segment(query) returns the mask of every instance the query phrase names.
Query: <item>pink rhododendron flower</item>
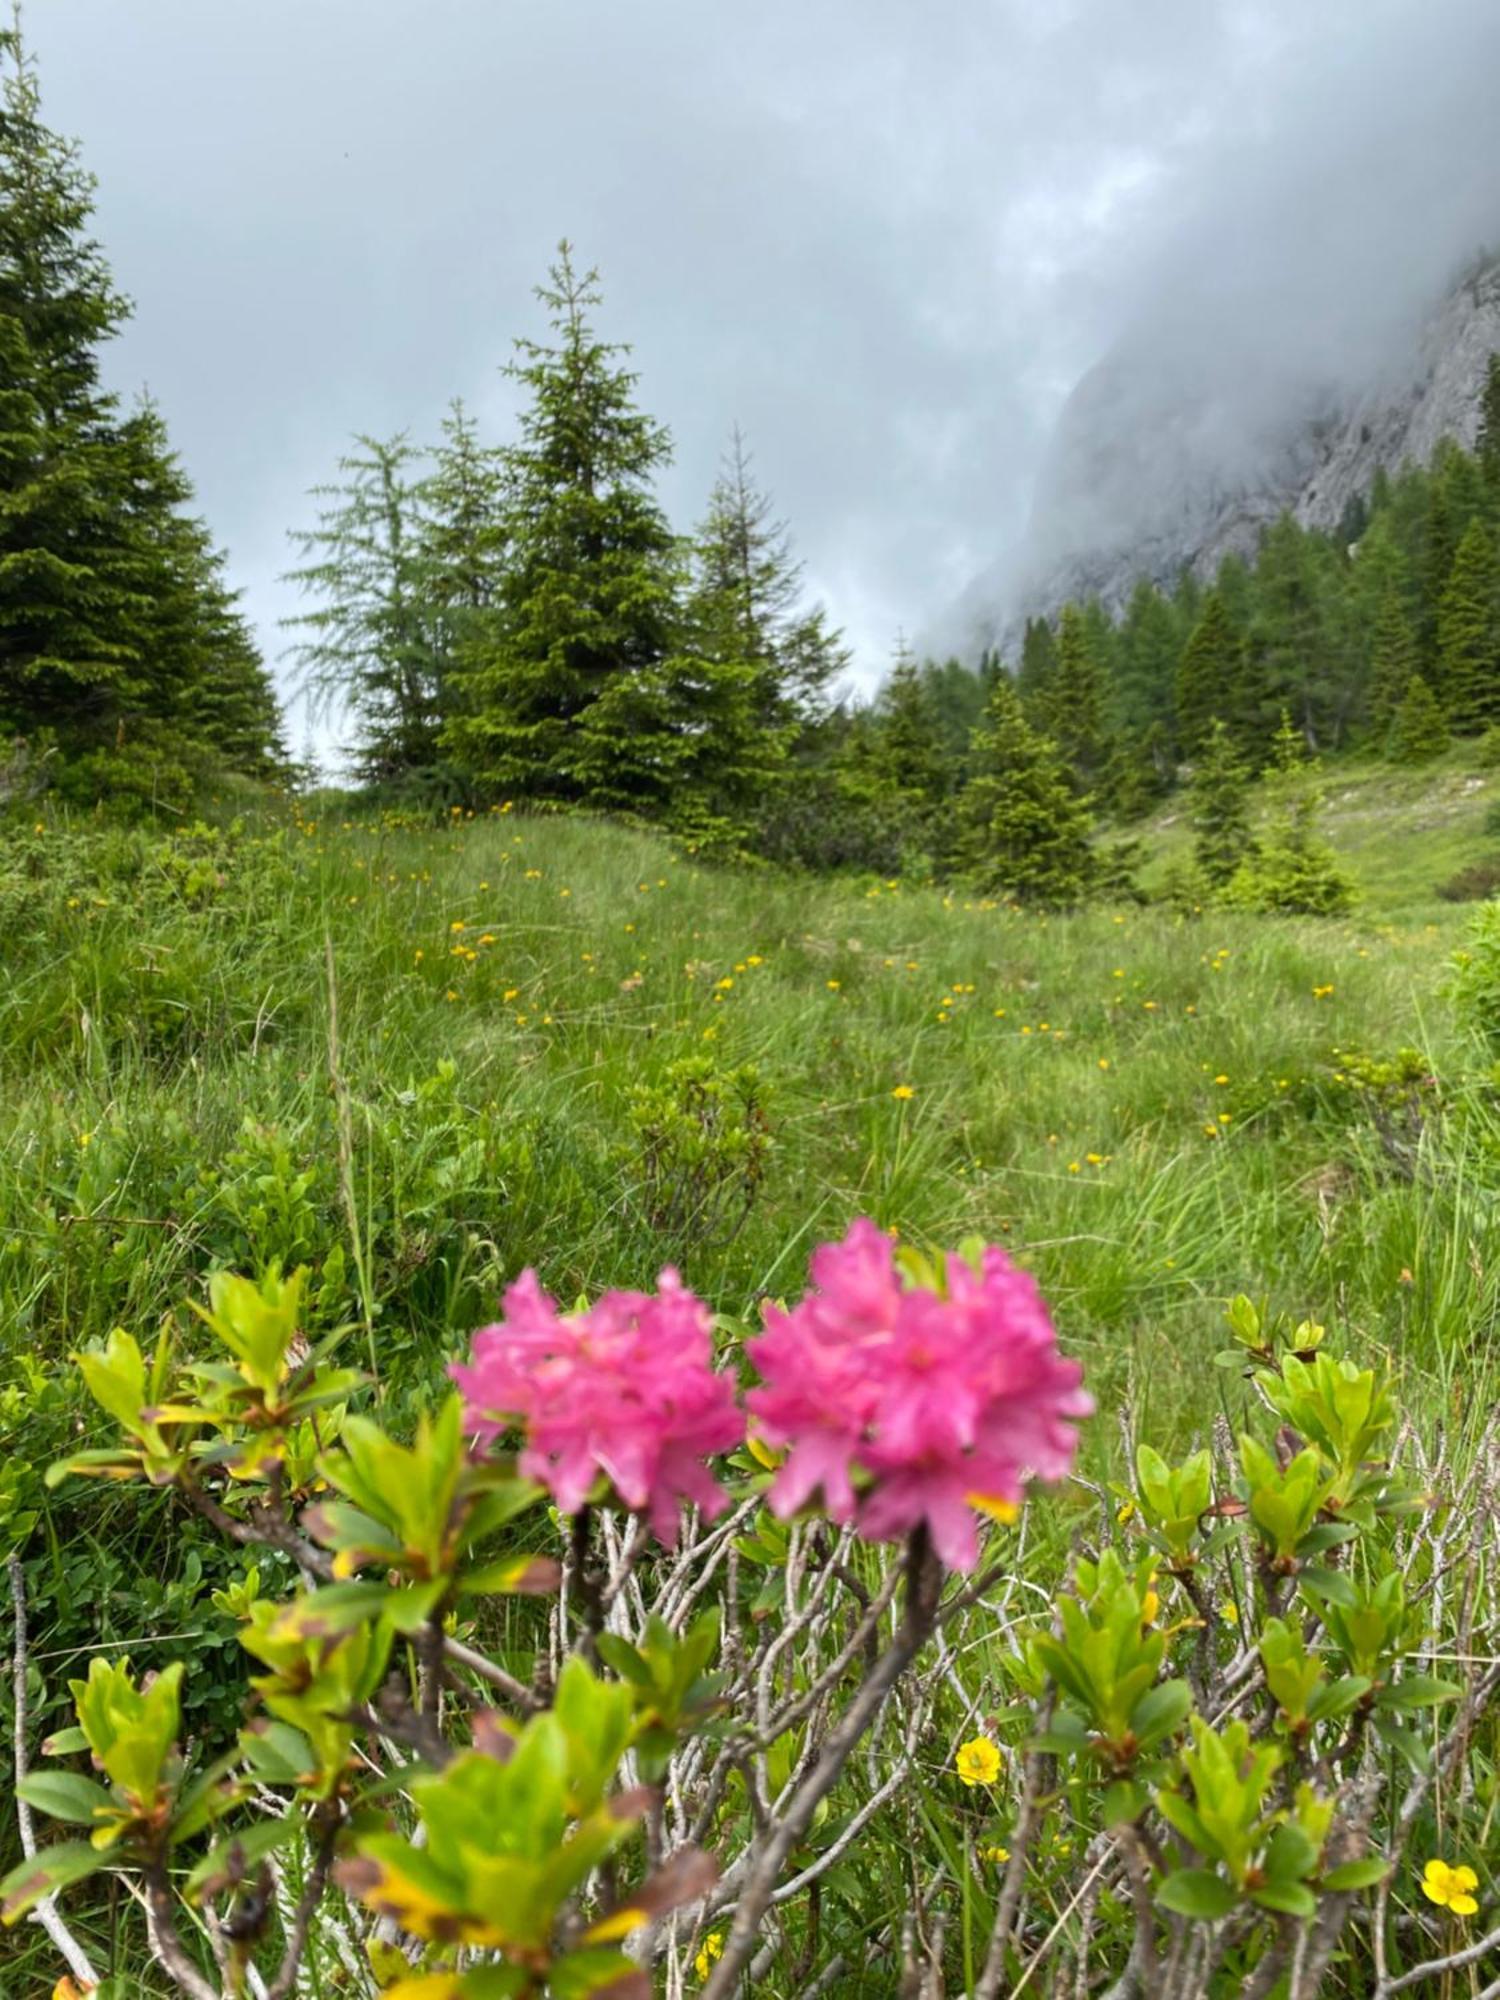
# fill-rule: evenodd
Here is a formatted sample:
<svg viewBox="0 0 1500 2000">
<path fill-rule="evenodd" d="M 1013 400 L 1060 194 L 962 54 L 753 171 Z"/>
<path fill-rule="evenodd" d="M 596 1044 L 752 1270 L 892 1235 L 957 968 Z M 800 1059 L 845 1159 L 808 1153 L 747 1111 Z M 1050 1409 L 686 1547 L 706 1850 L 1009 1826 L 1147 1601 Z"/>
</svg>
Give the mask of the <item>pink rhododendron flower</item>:
<svg viewBox="0 0 1500 2000">
<path fill-rule="evenodd" d="M 957 1255 L 947 1259 L 947 1294 L 902 1282 L 891 1240 L 867 1219 L 854 1222 L 842 1243 L 821 1246 L 811 1260 L 814 1289 L 790 1312 L 767 1308 L 765 1333 L 748 1350 L 766 1383 L 746 1398 L 764 1439 L 790 1449 L 771 1488 L 770 1505 L 783 1517 L 796 1511 L 820 1487 L 827 1512 L 871 1540 L 899 1539 L 925 1521 L 938 1556 L 950 1567 L 968 1571 L 978 1559 L 975 1503 L 1019 1503 L 1026 1476 L 1054 1479 L 1069 1471 L 1076 1451 L 1076 1421 L 1093 1411 L 1077 1364 L 1059 1355 L 1052 1323 L 1033 1280 L 995 1247 L 985 1249 L 978 1273 Z"/>
<path fill-rule="evenodd" d="M 529 1269 L 504 1294 L 502 1322 L 475 1333 L 471 1365 L 449 1369 L 464 1395 L 466 1430 L 487 1440 L 516 1425 L 525 1431 L 519 1469 L 548 1486 L 560 1511 L 573 1514 L 582 1507 L 602 1471 L 627 1507 L 647 1513 L 656 1535 L 669 1547 L 675 1542 L 682 1502 L 693 1501 L 712 1519 L 727 1502 L 701 1460 L 742 1442 L 745 1425 L 732 1378 L 713 1372 L 709 1309 L 667 1268 L 655 1295 L 612 1290 L 585 1312 L 563 1316 Z"/>
</svg>

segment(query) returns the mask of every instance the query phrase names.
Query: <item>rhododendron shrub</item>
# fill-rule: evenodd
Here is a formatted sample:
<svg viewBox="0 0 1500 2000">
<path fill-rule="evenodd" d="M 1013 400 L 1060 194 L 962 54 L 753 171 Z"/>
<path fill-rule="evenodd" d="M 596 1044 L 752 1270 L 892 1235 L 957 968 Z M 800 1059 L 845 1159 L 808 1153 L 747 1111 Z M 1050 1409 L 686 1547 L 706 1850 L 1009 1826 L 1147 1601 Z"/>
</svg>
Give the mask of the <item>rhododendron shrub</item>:
<svg viewBox="0 0 1500 2000">
<path fill-rule="evenodd" d="M 738 1344 L 674 1273 L 567 1313 L 526 1272 L 450 1374 L 456 1389 L 398 1426 L 359 1376 L 301 1337 L 303 1277 L 215 1278 L 204 1324 L 215 1351 L 179 1362 L 165 1337 L 148 1357 L 125 1330 L 79 1364 L 118 1435 L 54 1471 L 164 1490 L 256 1557 L 216 1608 L 239 1622 L 248 1668 L 245 1726 L 230 1743 L 183 1742 L 178 1667 L 95 1657 L 47 1768 L 28 1771 L 26 1599 L 12 1561 L 24 1861 L 0 1886 L 0 1917 L 45 1925 L 65 1991 L 120 1998 L 99 1935 L 73 1921 L 92 1876 L 118 1876 L 146 1912 L 159 1984 L 198 2000 L 327 1993 L 412 2000 L 676 2000 L 770 1994 L 1101 1992 L 1138 1996 L 1396 1994 L 1479 1963 L 1492 1892 L 1481 1863 L 1493 1802 L 1485 1759 L 1500 1682 L 1500 1430 L 1484 1433 L 1461 1492 L 1403 1422 L 1390 1381 L 1329 1351 L 1320 1327 L 1272 1323 L 1236 1300 L 1225 1377 L 1235 1421 L 1175 1460 L 1140 1441 L 1127 1479 L 1072 1477 L 1088 1399 L 1032 1280 L 994 1248 L 928 1260 L 863 1221 L 813 1254 L 810 1289 Z M 1049 1484 L 1069 1483 L 1069 1533 L 1029 1537 Z"/>
<path fill-rule="evenodd" d="M 702 1461 L 741 1442 L 745 1428 L 732 1377 L 712 1369 L 711 1313 L 668 1268 L 655 1295 L 612 1290 L 587 1311 L 562 1315 L 529 1269 L 505 1294 L 503 1320 L 476 1333 L 471 1364 L 450 1369 L 465 1398 L 467 1430 L 488 1442 L 517 1427 L 525 1436 L 519 1469 L 547 1486 L 561 1512 L 576 1515 L 603 1478 L 627 1508 L 644 1512 L 661 1543 L 674 1546 L 682 1504 L 689 1501 L 711 1520 L 728 1502 Z"/>
<path fill-rule="evenodd" d="M 898 1540 L 923 1525 L 943 1563 L 962 1572 L 972 1570 L 980 1553 L 975 1508 L 1017 1507 L 1029 1476 L 1055 1480 L 1071 1470 L 1079 1420 L 1093 1411 L 1077 1364 L 1058 1354 L 1055 1331 L 1034 1281 L 997 1248 L 948 1257 L 941 1273 L 900 1264 L 893 1240 L 867 1220 L 858 1220 L 841 1243 L 822 1246 L 811 1259 L 812 1291 L 792 1310 L 767 1309 L 767 1332 L 747 1348 L 766 1385 L 746 1397 L 763 1439 L 789 1453 L 771 1488 L 770 1505 L 784 1518 L 819 1494 L 830 1517 L 871 1540 Z"/>
</svg>

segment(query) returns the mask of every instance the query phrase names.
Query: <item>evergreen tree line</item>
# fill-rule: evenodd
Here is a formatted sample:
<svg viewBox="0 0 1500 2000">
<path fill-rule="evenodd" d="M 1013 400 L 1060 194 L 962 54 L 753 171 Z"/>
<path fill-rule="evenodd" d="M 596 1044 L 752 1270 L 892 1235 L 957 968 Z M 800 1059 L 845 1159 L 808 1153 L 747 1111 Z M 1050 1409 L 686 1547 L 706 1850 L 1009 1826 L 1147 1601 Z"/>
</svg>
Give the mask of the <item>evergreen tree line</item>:
<svg viewBox="0 0 1500 2000">
<path fill-rule="evenodd" d="M 0 625 L 0 744 L 17 738 L 32 762 L 54 763 L 60 788 L 81 800 L 139 797 L 181 803 L 213 769 L 263 775 L 285 762 L 275 695 L 209 532 L 192 511 L 192 489 L 170 446 L 161 416 L 148 402 L 128 411 L 100 382 L 99 350 L 130 317 L 101 249 L 89 234 L 95 189 L 73 146 L 42 123 L 36 73 L 15 26 L 0 31 Z"/>
<path fill-rule="evenodd" d="M 1453 735 L 1474 736 L 1500 724 L 1500 355 L 1487 368 L 1475 451 L 1445 440 L 1427 466 L 1380 472 L 1331 533 L 1305 528 L 1288 512 L 1262 531 L 1254 560 L 1230 555 L 1207 587 L 1186 571 L 1169 590 L 1140 578 L 1120 618 L 1111 618 L 1098 602 L 1066 605 L 1056 621 L 1032 620 L 1026 629 L 1016 676 L 1028 713 L 1115 814 L 1131 817 L 1171 788 L 1180 765 L 1198 758 L 1216 720 L 1252 769 L 1265 768 L 1279 717 L 1285 712 L 1313 754 L 1362 747 L 1406 761 L 1431 756 Z"/>
<path fill-rule="evenodd" d="M 696 532 L 675 533 L 654 491 L 673 449 L 666 429 L 638 408 L 627 349 L 600 339 L 590 318 L 600 301 L 597 274 L 577 269 L 567 242 L 539 294 L 551 326 L 551 341 L 519 340 L 507 371 L 524 395 L 516 438 L 487 442 L 460 402 L 453 405 L 435 447 L 421 452 L 406 438 L 362 438 L 327 489 L 315 524 L 294 536 L 305 560 L 292 574 L 315 601 L 298 619 L 294 653 L 310 691 L 353 719 L 357 773 L 365 783 L 492 803 L 504 798 L 644 816 L 705 847 L 746 848 L 828 723 L 832 686 L 849 657 L 821 609 L 803 606 L 800 569 L 736 430 Z"/>
</svg>

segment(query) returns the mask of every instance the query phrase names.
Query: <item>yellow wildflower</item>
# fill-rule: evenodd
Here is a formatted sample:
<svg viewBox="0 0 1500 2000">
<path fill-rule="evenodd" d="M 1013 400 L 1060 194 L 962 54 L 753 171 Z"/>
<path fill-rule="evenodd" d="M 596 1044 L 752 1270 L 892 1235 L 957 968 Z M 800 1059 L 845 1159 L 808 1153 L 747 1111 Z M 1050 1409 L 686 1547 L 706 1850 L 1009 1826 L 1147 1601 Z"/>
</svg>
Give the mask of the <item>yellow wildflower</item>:
<svg viewBox="0 0 1500 2000">
<path fill-rule="evenodd" d="M 1451 1911 L 1454 1916 L 1466 1917 L 1476 1913 L 1479 1905 L 1473 1893 L 1478 1885 L 1478 1878 L 1474 1870 L 1466 1866 L 1454 1867 L 1440 1859 L 1434 1858 L 1425 1864 L 1421 1884 L 1424 1895 L 1432 1902 Z"/>
<path fill-rule="evenodd" d="M 893 1098 L 903 1101 L 912 1099 L 914 1095 L 914 1087 L 904 1083 L 895 1087 L 891 1094 Z"/>
<path fill-rule="evenodd" d="M 984 1737 L 977 1737 L 960 1746 L 955 1757 L 955 1767 L 962 1782 L 969 1787 L 992 1784 L 999 1775 L 1001 1764 L 1000 1751 L 994 1742 Z"/>
<path fill-rule="evenodd" d="M 721 1932 L 716 1931 L 708 1934 L 695 1958 L 695 1970 L 698 1978 L 707 1980 L 712 1964 L 722 1956 L 724 1945 L 724 1938 Z"/>
</svg>

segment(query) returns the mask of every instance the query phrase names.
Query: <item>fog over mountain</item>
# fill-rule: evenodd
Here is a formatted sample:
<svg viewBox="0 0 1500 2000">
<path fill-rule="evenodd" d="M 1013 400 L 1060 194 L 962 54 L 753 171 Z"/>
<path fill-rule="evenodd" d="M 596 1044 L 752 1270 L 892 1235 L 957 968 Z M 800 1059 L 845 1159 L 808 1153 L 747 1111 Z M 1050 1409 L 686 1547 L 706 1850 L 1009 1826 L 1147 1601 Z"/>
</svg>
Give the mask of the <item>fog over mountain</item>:
<svg viewBox="0 0 1500 2000">
<path fill-rule="evenodd" d="M 434 433 L 447 398 L 462 393 L 496 433 L 509 427 L 513 394 L 497 371 L 513 335 L 539 326 L 530 290 L 564 231 L 603 269 L 606 333 L 634 342 L 644 404 L 671 424 L 679 451 L 663 497 L 684 527 L 698 514 L 729 426 L 738 419 L 808 561 L 809 582 L 851 631 L 865 685 L 880 675 L 897 629 L 948 636 L 964 586 L 986 571 L 985 602 L 999 607 L 1027 564 L 1170 510 L 1190 469 L 1249 485 L 1295 419 L 1345 403 L 1399 352 L 1477 246 L 1500 240 L 1500 7 L 1490 0 L 1114 0 L 775 0 L 734 12 L 688 0 L 423 0 L 35 0 L 27 18 L 51 122 L 78 135 L 101 182 L 99 231 L 139 315 L 111 359 L 114 380 L 156 393 L 268 648 L 279 651 L 289 528 L 353 431 Z M 1049 440 L 1071 392 L 1103 362 L 1079 400 L 1129 476 L 1084 497 L 1047 471 Z"/>
</svg>

